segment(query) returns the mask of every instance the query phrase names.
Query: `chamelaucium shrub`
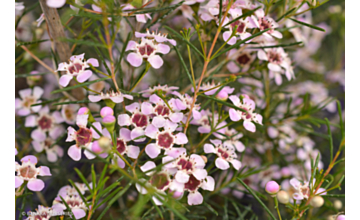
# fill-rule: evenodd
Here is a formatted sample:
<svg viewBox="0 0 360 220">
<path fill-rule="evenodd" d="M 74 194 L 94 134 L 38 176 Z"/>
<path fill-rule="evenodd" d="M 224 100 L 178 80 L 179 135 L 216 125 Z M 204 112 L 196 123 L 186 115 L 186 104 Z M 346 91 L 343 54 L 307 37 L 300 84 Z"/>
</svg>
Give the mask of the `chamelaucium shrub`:
<svg viewBox="0 0 360 220">
<path fill-rule="evenodd" d="M 345 158 L 344 97 L 344 1 L 319 0 L 127 0 L 29 0 L 15 3 L 16 98 L 15 103 L 15 212 L 18 219 L 167 219 L 339 219 L 345 219 L 344 204 Z"/>
</svg>

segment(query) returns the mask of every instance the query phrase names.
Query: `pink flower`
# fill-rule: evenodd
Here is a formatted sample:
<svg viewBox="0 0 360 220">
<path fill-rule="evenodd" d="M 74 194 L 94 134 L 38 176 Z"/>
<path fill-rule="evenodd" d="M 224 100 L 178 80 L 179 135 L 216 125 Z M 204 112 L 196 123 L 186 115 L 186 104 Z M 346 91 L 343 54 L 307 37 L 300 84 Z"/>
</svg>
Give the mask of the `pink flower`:
<svg viewBox="0 0 360 220">
<path fill-rule="evenodd" d="M 310 195 L 310 188 L 309 183 L 308 181 L 304 181 L 304 183 L 302 183 L 295 178 L 290 179 L 290 183 L 294 189 L 295 191 L 294 195 L 293 193 L 293 197 L 295 200 L 299 200 L 308 199 Z M 317 194 L 324 195 L 326 194 L 325 189 L 321 188 L 319 188 L 319 190 L 315 193 Z M 313 182 L 314 184 L 316 180 L 314 178 Z"/>
<path fill-rule="evenodd" d="M 28 213 L 28 218 L 24 219 L 27 220 L 40 220 L 38 219 L 44 220 L 48 220 L 52 217 L 53 213 L 53 210 L 51 208 L 42 206 L 43 205 L 38 205 L 38 210 L 37 208 L 35 212 L 31 212 L 30 216 Z"/>
<path fill-rule="evenodd" d="M 161 43 L 157 43 L 155 40 L 151 40 L 144 38 L 142 38 L 140 44 L 134 41 L 129 41 L 128 45 L 127 46 L 126 51 L 134 51 L 134 52 L 129 53 L 127 57 L 127 61 L 134 67 L 138 67 L 143 63 L 143 59 L 149 62 L 153 68 L 158 69 L 163 65 L 163 61 L 162 59 L 157 53 L 167 54 L 170 50 L 169 46 Z"/>
<path fill-rule="evenodd" d="M 80 219 L 86 216 L 86 212 L 87 208 L 86 204 L 83 202 L 82 198 L 78 195 L 72 195 L 70 196 L 66 194 L 61 194 L 63 195 L 60 195 L 54 200 L 52 208 L 55 214 L 58 215 L 64 215 L 63 212 L 65 209 L 66 211 L 66 207 L 59 196 L 61 196 L 69 207 L 74 215 L 74 216 L 76 219 Z"/>
<path fill-rule="evenodd" d="M 89 95 L 88 97 L 91 102 L 98 102 L 101 100 L 109 99 L 115 103 L 120 103 L 124 101 L 124 98 L 126 98 L 130 100 L 133 100 L 133 96 L 124 94 L 120 93 L 122 92 L 118 92 L 110 91 L 112 92 L 104 93 L 102 91 L 100 95 Z"/>
<path fill-rule="evenodd" d="M 93 142 L 92 143 L 93 138 L 97 139 L 101 137 L 100 136 L 92 127 L 91 129 L 87 128 L 87 124 L 89 115 L 77 115 L 76 124 L 77 124 L 79 128 L 77 131 L 69 125 L 68 130 L 68 136 L 65 142 L 69 142 L 76 141 L 76 144 L 71 146 L 68 150 L 68 154 L 73 160 L 78 161 L 81 159 L 81 148 L 84 147 L 85 149 L 84 154 L 88 159 L 92 159 L 96 157 L 90 152 L 86 150 L 87 149 L 91 150 Z M 100 122 L 94 122 L 93 125 L 99 132 L 102 132 L 103 130 L 101 126 Z"/>
<path fill-rule="evenodd" d="M 275 80 L 276 84 L 279 85 L 282 83 L 281 74 L 285 73 L 286 76 L 288 80 L 291 80 L 291 78 L 295 78 L 294 72 L 292 67 L 291 65 L 291 61 L 287 54 L 281 47 L 277 47 L 279 48 L 266 48 L 263 50 L 258 50 L 258 51 L 257 55 L 260 60 L 263 60 L 269 62 L 268 65 L 267 65 L 270 71 L 271 77 L 276 79 Z"/>
<path fill-rule="evenodd" d="M 241 166 L 241 162 L 235 158 L 237 158 L 237 156 L 235 153 L 235 149 L 233 148 L 224 147 L 221 141 L 219 140 L 209 140 L 213 143 L 211 144 L 205 144 L 204 147 L 204 152 L 207 153 L 212 153 L 217 154 L 218 158 L 215 161 L 215 166 L 222 170 L 226 170 L 230 168 L 229 163 L 231 163 L 236 170 L 239 170 Z"/>
<path fill-rule="evenodd" d="M 169 120 L 165 122 L 164 130 L 162 131 L 161 131 L 153 125 L 151 124 L 147 127 L 145 131 L 145 135 L 151 138 L 156 140 L 156 143 L 152 143 L 147 145 L 145 149 L 146 154 L 151 158 L 155 158 L 160 154 L 161 150 L 162 149 L 166 151 L 166 152 L 171 150 L 174 144 L 179 145 L 180 145 L 188 143 L 188 139 L 184 133 L 180 132 L 176 134 L 173 133 L 178 126 L 178 124 L 170 122 Z"/>
<path fill-rule="evenodd" d="M 227 44 L 232 45 L 234 45 L 236 42 L 238 37 L 242 40 L 243 40 L 251 36 L 252 35 L 248 32 L 246 32 L 246 30 L 248 27 L 249 21 L 249 17 L 244 18 L 246 19 L 239 19 L 236 21 L 225 27 L 228 28 L 229 28 L 229 30 L 224 32 L 223 35 L 224 42 L 225 41 L 227 41 Z M 235 36 L 234 36 L 228 41 L 228 39 L 229 39 L 233 32 L 236 27 L 235 34 Z M 235 15 L 236 16 L 232 18 L 234 19 L 239 16 L 241 15 Z M 224 24 L 226 24 L 226 21 L 224 21 Z M 248 42 L 251 41 L 250 39 Z"/>
<path fill-rule="evenodd" d="M 227 55 L 228 59 L 230 60 L 227 65 L 227 69 L 232 73 L 236 73 L 240 72 L 240 69 L 242 72 L 246 72 L 250 68 L 250 64 L 255 60 L 256 57 L 253 53 L 252 55 L 248 52 L 244 51 L 239 53 L 238 54 L 237 49 L 231 49 Z"/>
<path fill-rule="evenodd" d="M 214 126 L 217 131 L 218 132 L 222 132 L 226 129 L 221 127 L 224 127 L 227 123 L 224 121 L 218 123 L 219 116 L 218 113 L 214 113 L 214 121 L 212 121 L 212 113 L 209 111 L 211 110 L 201 110 L 200 113 L 200 117 L 195 119 L 195 118 L 189 123 L 200 126 L 197 129 L 199 133 L 209 133 L 211 130 L 212 125 Z"/>
<path fill-rule="evenodd" d="M 63 156 L 63 148 L 58 145 L 56 145 L 54 140 L 53 139 L 48 137 L 43 141 L 32 140 L 32 144 L 36 152 L 42 152 L 44 149 L 46 154 L 48 162 L 56 162 L 58 158 Z"/>
<path fill-rule="evenodd" d="M 281 33 L 278 31 L 277 31 L 273 29 L 279 27 L 279 26 L 271 17 L 267 16 L 265 16 L 265 13 L 263 9 L 260 9 L 255 12 L 255 15 L 257 16 L 252 15 L 251 18 L 251 20 L 249 20 L 251 24 L 250 27 L 255 28 L 259 28 L 261 32 L 262 31 L 269 28 L 271 29 L 264 33 L 263 34 L 264 36 L 268 38 L 273 38 L 273 37 L 282 39 L 281 38 L 283 37 Z"/>
<path fill-rule="evenodd" d="M 15 100 L 15 107 L 17 115 L 22 116 L 26 116 L 30 114 L 32 112 L 37 112 L 41 109 L 41 105 L 40 105 L 32 107 L 30 106 L 37 103 L 41 103 L 41 100 L 39 100 L 43 93 L 43 89 L 37 86 L 36 85 L 33 89 L 29 88 L 22 90 L 19 91 L 19 96 L 20 94 L 21 99 L 17 98 Z"/>
<path fill-rule="evenodd" d="M 41 166 L 37 168 L 34 166 L 36 165 L 38 161 L 36 157 L 32 155 L 24 156 L 21 160 L 22 164 L 20 166 L 16 161 L 15 164 L 15 172 L 16 170 L 17 174 L 15 177 L 15 188 L 21 187 L 20 186 L 24 183 L 22 182 L 27 181 L 27 188 L 33 191 L 41 191 L 44 187 L 45 185 L 43 181 L 37 178 L 38 174 L 40 176 L 51 176 L 50 169 L 46 166 Z"/>
<path fill-rule="evenodd" d="M 272 195 L 276 194 L 280 189 L 280 187 L 278 183 L 274 181 L 270 181 L 268 182 L 267 183 L 265 188 L 266 192 L 267 192 Z"/>
<path fill-rule="evenodd" d="M 225 129 L 222 129 L 213 134 L 213 135 L 219 139 L 224 140 L 223 145 L 228 148 L 235 148 L 238 152 L 242 152 L 245 150 L 245 146 L 244 145 L 239 139 L 243 137 L 243 134 L 239 132 L 238 132 L 233 128 L 229 129 L 227 126 Z"/>
<path fill-rule="evenodd" d="M 62 105 L 62 107 L 61 114 L 64 119 L 65 122 L 69 124 L 74 124 L 76 120 L 77 114 L 77 112 L 80 107 L 78 104 L 70 104 L 68 105 Z"/>
<path fill-rule="evenodd" d="M 210 191 L 213 191 L 215 186 L 215 182 L 213 178 L 214 177 L 208 176 L 204 179 L 200 180 L 202 181 L 196 179 L 194 175 L 190 175 L 189 181 L 188 182 L 184 184 L 184 190 L 188 191 L 189 192 L 187 201 L 189 205 L 197 205 L 202 204 L 203 200 L 203 197 L 199 191 L 198 193 L 199 188 Z"/>
<path fill-rule="evenodd" d="M 233 104 L 239 108 L 243 109 L 245 111 L 236 110 L 232 108 L 230 108 L 229 113 L 230 119 L 233 121 L 238 121 L 242 119 L 244 120 L 243 124 L 244 126 L 248 131 L 255 132 L 256 130 L 255 124 L 251 121 L 253 121 L 259 124 L 262 124 L 262 116 L 258 114 L 253 112 L 255 108 L 255 102 L 248 97 L 247 95 L 242 95 L 244 96 L 242 100 L 240 100 L 238 96 L 233 95 L 228 98 L 233 102 Z"/>
<path fill-rule="evenodd" d="M 50 114 L 49 110 L 50 111 L 48 106 L 44 106 L 39 112 L 39 116 L 33 115 L 28 116 L 26 119 L 25 123 L 25 127 L 37 127 L 36 129 L 32 131 L 31 135 L 32 139 L 36 141 L 41 142 L 45 141 L 47 135 L 46 134 L 48 133 L 50 137 L 54 140 L 58 138 L 64 131 L 64 129 L 62 125 L 58 125 L 63 122 L 64 122 L 64 120 L 61 115 L 60 112 L 56 111 Z"/>
<path fill-rule="evenodd" d="M 60 63 L 58 69 L 58 71 L 66 71 L 66 74 L 62 75 L 59 80 L 59 84 L 64 87 L 66 87 L 69 83 L 72 78 L 76 76 L 77 77 L 77 81 L 81 83 L 84 82 L 90 78 L 92 74 L 92 70 L 85 70 L 85 69 L 90 67 L 89 63 L 90 64 L 95 67 L 99 66 L 98 60 L 91 57 L 88 61 L 84 60 L 84 57 L 85 53 L 79 55 L 75 55 L 71 57 L 69 63 Z"/>
</svg>

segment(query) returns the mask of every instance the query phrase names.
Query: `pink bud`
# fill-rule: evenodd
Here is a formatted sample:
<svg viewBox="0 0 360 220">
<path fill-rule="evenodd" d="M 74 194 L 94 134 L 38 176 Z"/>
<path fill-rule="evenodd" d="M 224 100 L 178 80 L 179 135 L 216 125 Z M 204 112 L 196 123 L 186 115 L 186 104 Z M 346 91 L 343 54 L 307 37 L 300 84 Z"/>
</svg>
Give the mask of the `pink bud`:
<svg viewBox="0 0 360 220">
<path fill-rule="evenodd" d="M 103 118 L 108 115 L 113 115 L 114 113 L 113 109 L 109 107 L 105 106 L 107 107 L 103 107 L 100 112 L 101 117 L 103 117 Z"/>
<path fill-rule="evenodd" d="M 339 215 L 336 220 L 345 220 L 345 215 Z"/>
<path fill-rule="evenodd" d="M 268 193 L 272 195 L 277 193 L 280 189 L 280 187 L 277 182 L 274 181 L 270 181 L 266 184 L 265 189 Z"/>
<path fill-rule="evenodd" d="M 101 153 L 102 151 L 101 147 L 99 145 L 98 141 L 94 141 L 92 145 L 92 149 L 91 150 L 96 153 Z"/>
<path fill-rule="evenodd" d="M 81 107 L 78 111 L 78 115 L 84 115 L 89 113 L 89 109 L 86 107 Z"/>
<path fill-rule="evenodd" d="M 228 98 L 228 94 L 224 89 L 220 91 L 216 96 L 216 98 L 220 99 L 221 100 L 227 100 Z"/>
<path fill-rule="evenodd" d="M 113 115 L 107 115 L 103 118 L 102 122 L 105 124 L 110 124 L 115 123 L 116 119 Z"/>
</svg>

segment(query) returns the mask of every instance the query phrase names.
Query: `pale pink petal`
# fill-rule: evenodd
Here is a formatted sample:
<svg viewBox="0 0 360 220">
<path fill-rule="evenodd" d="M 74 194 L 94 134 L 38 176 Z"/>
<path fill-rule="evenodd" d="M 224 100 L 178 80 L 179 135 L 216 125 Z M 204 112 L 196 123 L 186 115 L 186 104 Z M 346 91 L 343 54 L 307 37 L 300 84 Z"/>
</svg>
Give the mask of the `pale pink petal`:
<svg viewBox="0 0 360 220">
<path fill-rule="evenodd" d="M 297 188 L 301 185 L 300 180 L 299 182 L 296 178 L 292 178 L 290 181 L 290 184 L 295 188 Z"/>
<path fill-rule="evenodd" d="M 184 171 L 181 170 L 177 172 L 175 176 L 176 181 L 178 181 L 180 183 L 187 183 L 189 180 L 190 176 Z"/>
<path fill-rule="evenodd" d="M 225 42 L 229 39 L 232 33 L 233 32 L 227 31 L 223 33 L 223 38 Z M 233 36 L 227 43 L 227 44 L 232 45 L 234 45 L 236 42 L 237 41 L 235 36 Z"/>
<path fill-rule="evenodd" d="M 176 140 L 175 141 L 176 144 L 180 145 L 188 143 L 188 139 L 186 135 L 183 133 L 179 133 L 175 135 Z"/>
<path fill-rule="evenodd" d="M 90 145 L 87 145 L 86 149 L 84 151 L 84 155 L 85 155 L 87 159 L 91 160 L 97 157 L 92 153 L 87 150 L 87 149 L 91 150 L 92 148 L 92 143 L 88 144 Z"/>
<path fill-rule="evenodd" d="M 134 140 L 136 142 L 141 142 L 145 140 L 145 138 L 139 138 L 137 137 L 144 136 L 145 134 L 145 133 L 143 129 L 141 128 L 135 128 L 131 131 L 130 135 L 132 140 Z M 139 139 L 136 139 L 137 138 Z"/>
<path fill-rule="evenodd" d="M 37 117 L 34 115 L 29 115 L 31 116 L 27 116 L 25 120 L 25 127 L 32 127 L 36 126 L 36 121 Z"/>
<path fill-rule="evenodd" d="M 119 157 L 117 157 L 117 163 L 119 167 L 124 168 L 125 166 L 125 162 Z"/>
<path fill-rule="evenodd" d="M 145 173 L 147 174 L 145 175 L 153 175 L 151 174 L 155 172 L 156 171 L 149 172 L 147 171 L 152 170 L 156 168 L 156 164 L 152 161 L 149 161 L 147 162 L 142 166 L 140 168 L 141 171 Z"/>
<path fill-rule="evenodd" d="M 194 177 L 198 180 L 202 180 L 205 179 L 207 175 L 207 171 L 204 169 L 196 169 L 193 173 Z"/>
<path fill-rule="evenodd" d="M 198 205 L 203 203 L 203 196 L 197 191 L 193 193 L 191 193 L 193 192 L 189 193 L 188 198 L 188 204 L 191 205 Z"/>
<path fill-rule="evenodd" d="M 145 149 L 146 154 L 151 158 L 153 159 L 157 157 L 160 154 L 161 150 L 156 144 L 148 144 Z"/>
<path fill-rule="evenodd" d="M 52 139 L 56 140 L 59 136 L 60 137 L 61 134 L 65 134 L 64 133 L 65 130 L 63 126 L 59 125 L 56 126 L 52 129 L 49 131 L 49 135 Z"/>
<path fill-rule="evenodd" d="M 161 57 L 159 55 L 155 55 L 150 57 L 149 56 L 148 61 L 154 69 L 158 69 L 163 65 L 163 61 Z"/>
<path fill-rule="evenodd" d="M 156 126 L 154 127 L 160 128 L 164 127 L 166 120 L 161 116 L 158 116 L 154 117 L 152 121 L 152 125 Z"/>
<path fill-rule="evenodd" d="M 238 96 L 232 95 L 230 96 L 229 97 L 229 98 L 235 106 L 239 105 L 240 104 L 240 100 Z"/>
<path fill-rule="evenodd" d="M 60 124 L 60 123 L 64 122 L 64 119 L 59 111 L 56 111 L 52 113 L 52 115 L 54 118 L 56 123 Z"/>
<path fill-rule="evenodd" d="M 78 219 L 82 218 L 86 216 L 86 212 L 82 209 L 78 208 L 72 208 L 72 210 L 71 210 L 74 215 L 75 218 Z"/>
<path fill-rule="evenodd" d="M 189 157 L 192 159 L 196 162 L 196 163 L 195 167 L 198 168 L 204 168 L 205 166 L 205 162 L 202 158 L 202 157 L 196 154 L 193 154 Z"/>
<path fill-rule="evenodd" d="M 244 121 L 243 126 L 244 126 L 246 130 L 253 132 L 257 131 L 256 130 L 256 127 L 254 123 L 248 121 Z"/>
<path fill-rule="evenodd" d="M 203 182 L 201 187 L 205 190 L 212 191 L 213 191 L 215 186 L 215 182 L 213 178 L 214 177 L 208 176 L 207 176 L 204 182 Z"/>
<path fill-rule="evenodd" d="M 199 133 L 209 133 L 211 130 L 212 129 L 208 126 L 202 126 L 198 128 Z"/>
<path fill-rule="evenodd" d="M 89 115 L 77 115 L 76 120 L 76 124 L 80 127 L 86 127 L 88 120 Z"/>
<path fill-rule="evenodd" d="M 183 113 L 174 113 L 169 116 L 169 117 L 171 121 L 176 123 L 180 122 L 183 118 Z"/>
<path fill-rule="evenodd" d="M 54 8 L 59 8 L 65 5 L 66 1 L 67 0 L 47 0 L 46 2 L 49 7 Z"/>
<path fill-rule="evenodd" d="M 131 140 L 131 131 L 129 129 L 125 128 L 121 128 L 119 132 L 120 139 L 121 138 L 125 140 L 125 142 L 127 142 Z"/>
<path fill-rule="evenodd" d="M 42 176 L 51 176 L 51 173 L 49 167 L 45 166 L 40 166 L 40 170 L 39 175 Z"/>
<path fill-rule="evenodd" d="M 157 127 L 152 124 L 151 124 L 147 126 L 145 130 L 145 135 L 153 139 L 157 138 L 156 137 L 156 135 L 159 131 Z"/>
<path fill-rule="evenodd" d="M 94 58 L 91 58 L 87 60 L 87 63 L 90 63 L 92 66 L 97 67 L 99 66 L 99 64 L 98 60 Z"/>
<path fill-rule="evenodd" d="M 89 79 L 92 75 L 92 71 L 90 70 L 85 70 L 85 71 L 79 74 L 78 73 L 77 80 L 78 82 L 82 83 Z"/>
<path fill-rule="evenodd" d="M 175 193 L 178 192 L 183 192 L 184 190 L 184 184 L 182 183 L 180 183 L 175 180 L 173 180 L 170 184 L 169 186 L 170 190 L 175 191 Z"/>
<path fill-rule="evenodd" d="M 70 81 L 73 77 L 69 75 L 62 75 L 59 80 L 59 84 L 64 87 L 66 87 L 69 83 Z"/>
<path fill-rule="evenodd" d="M 135 110 L 140 110 L 139 107 L 140 109 L 140 104 L 136 102 L 135 102 L 131 104 L 126 106 L 125 109 L 130 112 L 133 113 L 134 113 Z"/>
<path fill-rule="evenodd" d="M 157 51 L 158 52 L 163 53 L 161 54 L 166 54 L 170 52 L 170 47 L 168 45 L 162 44 L 161 43 L 156 46 L 158 46 Z"/>
<path fill-rule="evenodd" d="M 227 69 L 232 73 L 236 73 L 240 71 L 240 67 L 239 67 L 234 63 L 236 62 L 230 61 L 227 65 Z"/>
<path fill-rule="evenodd" d="M 69 126 L 67 129 L 67 131 L 68 135 L 66 140 L 64 141 L 69 142 L 74 141 L 73 135 L 74 135 L 76 131 L 75 130 L 75 129 Z"/>
<path fill-rule="evenodd" d="M 279 65 L 271 63 L 267 63 L 269 64 L 267 65 L 269 69 L 275 72 L 280 72 L 281 71 L 281 67 Z"/>
<path fill-rule="evenodd" d="M 35 151 L 39 152 L 43 151 L 44 147 L 41 143 L 40 145 L 40 142 L 36 141 L 32 141 L 33 149 L 34 147 Z"/>
<path fill-rule="evenodd" d="M 101 97 L 100 95 L 89 95 L 88 97 L 91 102 L 98 102 L 103 99 Z"/>
<path fill-rule="evenodd" d="M 229 162 L 232 163 L 233 167 L 237 170 L 239 170 L 241 166 L 241 162 L 238 160 L 234 159 Z"/>
<path fill-rule="evenodd" d="M 216 167 L 222 170 L 226 170 L 230 167 L 229 163 L 225 160 L 221 158 L 217 158 L 215 162 Z"/>
<path fill-rule="evenodd" d="M 211 144 L 205 144 L 204 147 L 204 152 L 207 153 L 216 153 L 214 146 Z"/>
<path fill-rule="evenodd" d="M 124 99 L 122 95 L 121 96 L 111 97 L 110 96 L 111 101 L 113 101 L 115 103 L 122 103 Z"/>
<path fill-rule="evenodd" d="M 81 148 L 77 147 L 76 145 L 72 145 L 68 150 L 68 153 L 69 157 L 76 161 L 79 161 L 81 158 Z"/>
<path fill-rule="evenodd" d="M 28 181 L 27 185 L 28 189 L 32 190 L 33 191 L 41 191 L 44 187 L 45 185 L 43 181 L 39 179 L 32 179 Z"/>
<path fill-rule="evenodd" d="M 237 151 L 242 152 L 245 150 L 245 147 L 243 143 L 239 141 L 236 141 L 234 144 Z"/>
<path fill-rule="evenodd" d="M 303 200 L 304 199 L 303 195 L 302 195 L 298 193 L 294 193 L 293 196 L 294 199 L 297 200 Z"/>
<path fill-rule="evenodd" d="M 127 60 L 131 65 L 135 67 L 139 67 L 142 64 L 143 60 L 142 56 L 141 56 L 136 53 L 132 53 L 134 52 L 130 53 L 127 57 Z"/>
<path fill-rule="evenodd" d="M 120 114 L 118 117 L 118 124 L 121 126 L 129 126 L 131 124 L 130 120 L 130 116 L 126 114 Z"/>
<path fill-rule="evenodd" d="M 134 41 L 129 41 L 125 51 L 137 49 L 136 48 L 137 43 Z"/>
<path fill-rule="evenodd" d="M 19 91 L 19 96 L 23 99 L 31 95 L 32 94 L 32 90 L 29 88 L 25 89 Z"/>
<path fill-rule="evenodd" d="M 21 178 L 17 176 L 15 176 L 15 188 L 17 188 L 21 186 L 23 183 L 25 181 Z"/>
<path fill-rule="evenodd" d="M 141 14 L 136 14 L 136 18 L 137 22 L 146 23 L 146 20 L 145 15 Z"/>
<path fill-rule="evenodd" d="M 140 152 L 140 148 L 136 146 L 130 145 L 128 147 L 128 151 L 127 153 L 128 157 L 135 159 L 137 159 L 138 156 Z"/>
<path fill-rule="evenodd" d="M 32 131 L 31 136 L 32 139 L 37 141 L 40 142 L 44 141 L 46 138 L 46 134 L 39 129 L 35 129 L 37 130 Z"/>
<path fill-rule="evenodd" d="M 229 111 L 229 115 L 231 120 L 234 121 L 239 121 L 241 119 L 241 115 L 234 109 L 232 107 Z"/>
<path fill-rule="evenodd" d="M 152 113 L 153 113 L 153 108 L 152 104 L 151 104 L 148 102 L 143 102 L 141 105 L 141 111 L 143 114 L 148 115 Z"/>
<path fill-rule="evenodd" d="M 273 36 L 280 39 L 283 38 L 282 32 L 281 34 L 279 31 L 274 30 L 271 34 Z"/>
<path fill-rule="evenodd" d="M 260 60 L 266 60 L 267 62 L 268 58 L 266 54 L 265 51 L 261 50 L 258 50 L 257 55 Z"/>
<path fill-rule="evenodd" d="M 38 99 L 41 97 L 44 91 L 43 89 L 37 86 L 35 88 L 34 86 L 33 93 L 34 97 Z"/>
<path fill-rule="evenodd" d="M 172 149 L 165 152 L 165 154 L 171 157 L 176 158 L 182 154 L 186 154 L 186 148 L 180 147 L 182 148 L 176 147 L 178 148 L 174 147 Z"/>
</svg>

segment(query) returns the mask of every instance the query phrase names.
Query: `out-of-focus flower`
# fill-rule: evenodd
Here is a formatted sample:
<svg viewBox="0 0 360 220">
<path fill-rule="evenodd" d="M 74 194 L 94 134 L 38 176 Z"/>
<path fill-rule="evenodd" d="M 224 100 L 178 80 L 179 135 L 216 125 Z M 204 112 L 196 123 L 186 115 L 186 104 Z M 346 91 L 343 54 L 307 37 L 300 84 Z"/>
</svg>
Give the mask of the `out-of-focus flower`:
<svg viewBox="0 0 360 220">
<path fill-rule="evenodd" d="M 270 17 L 269 16 L 265 16 L 265 13 L 263 9 L 258 9 L 260 10 L 255 11 L 255 15 L 252 15 L 251 18 L 252 21 L 250 27 L 255 28 L 259 28 L 261 32 L 262 31 L 269 28 L 271 29 L 264 33 L 263 34 L 264 36 L 268 38 L 272 38 L 273 37 L 282 39 L 281 38 L 283 37 L 281 33 L 273 28 L 276 28 L 280 26 Z"/>
<path fill-rule="evenodd" d="M 146 23 L 147 19 L 151 19 L 151 16 L 147 13 L 143 14 L 137 14 L 135 15 L 136 17 L 137 22 Z M 126 6 L 123 8 L 123 12 L 127 12 L 125 11 L 128 10 L 136 9 L 133 5 L 129 4 L 126 4 L 121 6 Z"/>
<path fill-rule="evenodd" d="M 38 210 L 37 208 L 35 212 L 28 212 L 28 218 L 24 219 L 27 220 L 48 220 L 52 217 L 53 213 L 53 212 L 52 208 L 48 207 L 45 207 L 41 205 L 38 205 Z"/>
<path fill-rule="evenodd" d="M 31 105 L 38 103 L 41 103 L 40 97 L 41 97 L 43 93 L 43 89 L 37 86 L 33 88 L 34 89 L 29 88 L 22 90 L 19 91 L 19 96 L 20 94 L 21 99 L 17 98 L 15 100 L 15 107 L 16 113 L 20 116 L 26 116 L 30 114 L 32 112 L 37 112 L 41 109 L 41 105 L 31 107 Z"/>
<path fill-rule="evenodd" d="M 59 8 L 64 6 L 66 2 L 66 0 L 47 0 L 46 2 L 49 7 L 54 8 Z"/>
<path fill-rule="evenodd" d="M 159 86 L 155 86 L 151 88 L 144 90 L 138 93 L 144 94 L 141 96 L 145 97 L 149 97 L 154 93 L 157 91 L 161 91 L 165 95 L 169 94 L 173 92 L 173 90 L 175 90 L 179 89 L 179 87 L 171 86 L 170 87 L 166 85 L 160 86 L 162 85 L 157 85 Z"/>
<path fill-rule="evenodd" d="M 22 10 L 26 7 L 22 4 L 25 4 L 22 2 L 15 2 L 15 17 L 21 14 L 22 12 Z"/>
<path fill-rule="evenodd" d="M 122 92 L 118 92 L 110 91 L 112 92 L 103 93 L 102 91 L 100 95 L 89 95 L 88 97 L 91 102 L 98 102 L 101 100 L 109 99 L 115 103 L 120 103 L 124 101 L 124 98 L 126 98 L 130 100 L 133 100 L 133 96 L 121 93 Z"/>
<path fill-rule="evenodd" d="M 24 182 L 25 181 L 27 181 L 27 188 L 33 191 L 40 191 L 43 189 L 45 185 L 43 181 L 37 178 L 38 174 L 40 176 L 51 176 L 50 169 L 46 166 L 35 167 L 38 161 L 36 157 L 32 155 L 24 156 L 21 160 L 22 164 L 21 165 L 16 162 L 15 163 L 15 172 L 16 170 L 17 174 L 15 177 L 15 188 L 17 188 L 21 186 Z"/>
</svg>

